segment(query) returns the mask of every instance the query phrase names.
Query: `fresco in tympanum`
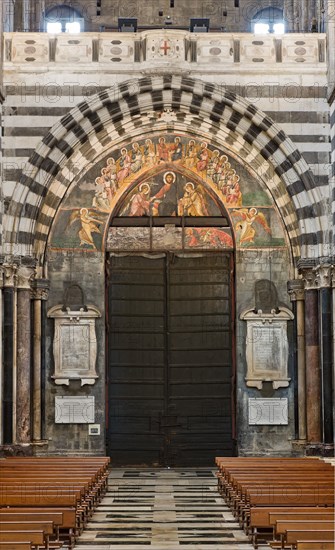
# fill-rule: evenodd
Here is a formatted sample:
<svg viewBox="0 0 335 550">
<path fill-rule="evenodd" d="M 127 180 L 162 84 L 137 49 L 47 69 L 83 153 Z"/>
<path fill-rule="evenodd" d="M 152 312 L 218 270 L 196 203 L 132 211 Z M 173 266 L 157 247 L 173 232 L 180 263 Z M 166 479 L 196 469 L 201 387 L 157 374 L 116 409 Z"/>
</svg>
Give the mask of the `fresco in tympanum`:
<svg viewBox="0 0 335 550">
<path fill-rule="evenodd" d="M 269 247 L 286 246 L 282 224 L 268 193 L 257 180 L 248 173 L 246 169 L 233 158 L 203 140 L 191 139 L 183 135 L 168 134 L 137 140 L 109 153 L 104 159 L 94 165 L 73 188 L 63 203 L 51 240 L 51 247 L 92 250 L 101 249 L 107 222 L 111 214 L 129 218 L 137 218 L 145 216 L 164 216 L 213 217 L 222 216 L 224 210 L 230 221 L 238 248 Z M 229 248 L 233 246 L 231 230 L 220 228 L 187 228 L 181 242 L 176 234 L 172 247 L 195 248 Z M 162 232 L 156 231 L 157 245 L 166 246 L 172 239 L 171 235 L 162 240 Z M 115 242 L 116 235 L 120 240 L 122 231 L 114 231 L 109 237 L 109 242 Z M 122 232 L 129 244 L 130 232 Z M 138 228 L 140 232 L 144 235 L 144 228 Z"/>
</svg>

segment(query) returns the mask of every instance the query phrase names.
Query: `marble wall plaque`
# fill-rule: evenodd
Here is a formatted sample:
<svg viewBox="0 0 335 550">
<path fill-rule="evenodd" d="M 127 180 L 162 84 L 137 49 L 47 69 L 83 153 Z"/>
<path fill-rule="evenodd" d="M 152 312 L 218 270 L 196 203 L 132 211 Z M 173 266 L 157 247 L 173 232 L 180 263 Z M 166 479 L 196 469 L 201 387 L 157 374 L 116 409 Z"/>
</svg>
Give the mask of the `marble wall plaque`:
<svg viewBox="0 0 335 550">
<path fill-rule="evenodd" d="M 66 397 L 55 397 L 55 423 L 58 424 L 64 423 L 65 424 L 91 424 L 95 422 L 95 407 L 94 396 L 81 397 L 75 396 L 70 397 L 64 396 Z"/>
<path fill-rule="evenodd" d="M 57 385 L 69 385 L 70 381 L 80 379 L 82 385 L 93 385 L 98 377 L 96 370 L 97 350 L 97 343 L 95 327 L 96 319 L 101 315 L 98 309 L 94 306 L 88 306 L 77 311 L 73 311 L 60 305 L 51 308 L 48 312 L 48 317 L 55 319 L 55 326 L 53 344 L 55 371 L 52 377 Z"/>
<path fill-rule="evenodd" d="M 288 398 L 249 398 L 248 402 L 249 418 L 249 425 L 288 425 Z"/>
<path fill-rule="evenodd" d="M 263 382 L 271 382 L 274 389 L 288 386 L 290 381 L 288 374 L 288 367 L 289 345 L 287 335 L 287 325 L 288 321 L 294 319 L 291 311 L 283 306 L 279 310 L 273 310 L 269 313 L 264 313 L 260 310 L 249 309 L 241 313 L 240 318 L 247 322 L 246 347 L 247 374 L 245 378 L 247 386 L 262 389 Z"/>
</svg>

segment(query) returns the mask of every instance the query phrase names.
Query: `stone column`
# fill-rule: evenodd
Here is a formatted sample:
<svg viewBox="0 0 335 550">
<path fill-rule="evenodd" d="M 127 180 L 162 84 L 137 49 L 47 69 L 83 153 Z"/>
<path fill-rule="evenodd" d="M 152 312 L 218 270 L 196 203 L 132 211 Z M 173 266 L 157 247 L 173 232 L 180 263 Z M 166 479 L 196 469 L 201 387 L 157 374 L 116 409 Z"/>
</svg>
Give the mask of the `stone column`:
<svg viewBox="0 0 335 550">
<path fill-rule="evenodd" d="M 294 0 L 284 0 L 283 10 L 283 14 L 286 32 L 293 32 L 294 30 Z"/>
<path fill-rule="evenodd" d="M 326 444 L 333 444 L 333 412 L 332 408 L 333 386 L 332 346 L 332 301 L 332 277 L 333 265 L 325 263 L 317 267 L 317 275 L 319 287 L 319 317 L 320 321 L 319 325 L 320 333 L 320 351 L 322 386 L 322 409 L 323 431 L 323 442 Z"/>
<path fill-rule="evenodd" d="M 306 431 L 306 370 L 305 347 L 305 324 L 304 281 L 301 279 L 293 280 L 288 282 L 288 289 L 291 301 L 296 303 L 296 320 L 295 318 L 297 340 L 296 344 L 297 354 L 297 368 L 298 390 L 297 394 L 298 398 L 298 428 L 299 440 L 305 440 L 307 432 Z"/>
<path fill-rule="evenodd" d="M 17 368 L 16 433 L 16 441 L 18 444 L 31 442 L 31 283 L 34 272 L 33 268 L 24 266 L 20 266 L 18 270 L 17 293 Z"/>
<path fill-rule="evenodd" d="M 2 410 L 3 397 L 4 371 L 3 366 L 3 346 L 4 348 L 3 341 L 3 269 L 0 265 L 0 405 L 0 445 L 4 444 L 3 443 L 3 408 Z"/>
<path fill-rule="evenodd" d="M 6 263 L 3 266 L 3 394 L 2 409 L 3 431 L 3 444 L 12 445 L 15 431 L 15 395 L 16 355 L 16 339 L 14 329 L 14 323 L 16 304 L 15 290 L 17 266 Z"/>
<path fill-rule="evenodd" d="M 322 439 L 321 420 L 321 378 L 319 352 L 319 320 L 318 297 L 318 280 L 315 272 L 315 268 L 303 269 L 303 276 L 305 283 L 305 334 L 306 366 L 306 395 L 307 429 L 307 441 L 310 443 L 320 443 Z"/>
<path fill-rule="evenodd" d="M 43 32 L 43 18 L 45 11 L 45 0 L 31 0 L 30 3 L 30 32 Z"/>
<path fill-rule="evenodd" d="M 43 362 L 42 343 L 43 342 L 42 335 L 42 309 L 43 301 L 47 300 L 49 287 L 48 281 L 44 279 L 36 279 L 33 283 L 32 297 L 33 301 L 33 438 L 36 442 L 42 440 L 42 366 Z"/>
</svg>

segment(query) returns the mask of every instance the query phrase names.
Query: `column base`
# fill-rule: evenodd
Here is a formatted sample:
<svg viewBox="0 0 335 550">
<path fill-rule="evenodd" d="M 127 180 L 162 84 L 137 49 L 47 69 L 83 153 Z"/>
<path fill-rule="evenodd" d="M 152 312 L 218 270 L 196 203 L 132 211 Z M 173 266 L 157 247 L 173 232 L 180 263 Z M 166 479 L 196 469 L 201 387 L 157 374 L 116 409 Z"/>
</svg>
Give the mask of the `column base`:
<svg viewBox="0 0 335 550">
<path fill-rule="evenodd" d="M 328 457 L 333 458 L 334 456 L 334 444 L 318 443 L 309 443 L 307 444 L 306 445 L 306 456 L 313 456 Z"/>
<path fill-rule="evenodd" d="M 293 440 L 292 443 L 292 451 L 295 456 L 318 457 L 323 457 L 321 458 L 327 457 L 334 458 L 334 444 L 318 443 L 312 443 L 305 440 Z"/>
<path fill-rule="evenodd" d="M 47 451 L 48 441 L 44 440 L 39 440 L 41 441 L 32 442 L 24 444 L 16 444 L 0 445 L 0 458 L 3 458 L 17 456 L 34 456 L 40 454 L 40 449 L 44 447 Z"/>
</svg>

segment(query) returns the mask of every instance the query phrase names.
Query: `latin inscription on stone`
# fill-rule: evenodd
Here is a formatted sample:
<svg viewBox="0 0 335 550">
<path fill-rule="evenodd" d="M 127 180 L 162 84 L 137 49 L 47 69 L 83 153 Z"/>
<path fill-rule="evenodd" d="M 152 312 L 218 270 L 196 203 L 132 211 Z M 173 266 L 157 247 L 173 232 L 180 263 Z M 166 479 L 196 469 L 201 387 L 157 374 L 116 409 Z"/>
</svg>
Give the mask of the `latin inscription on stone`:
<svg viewBox="0 0 335 550">
<path fill-rule="evenodd" d="M 288 398 L 249 398 L 249 425 L 288 425 Z"/>
<path fill-rule="evenodd" d="M 95 422 L 95 407 L 94 396 L 82 397 L 75 396 L 69 397 L 55 397 L 55 423 L 76 424 L 91 424 Z"/>
<path fill-rule="evenodd" d="M 280 339 L 282 332 L 281 327 L 275 327 L 271 325 L 265 326 L 252 326 L 252 341 L 254 362 L 256 367 L 255 370 L 276 370 L 278 362 L 281 362 L 282 358 L 282 352 L 280 344 Z"/>
<path fill-rule="evenodd" d="M 63 368 L 80 371 L 90 368 L 90 358 L 89 353 L 90 349 L 89 330 L 89 326 L 69 324 L 70 325 L 62 325 L 60 328 L 61 336 L 60 334 L 61 342 L 61 360 Z"/>
</svg>

